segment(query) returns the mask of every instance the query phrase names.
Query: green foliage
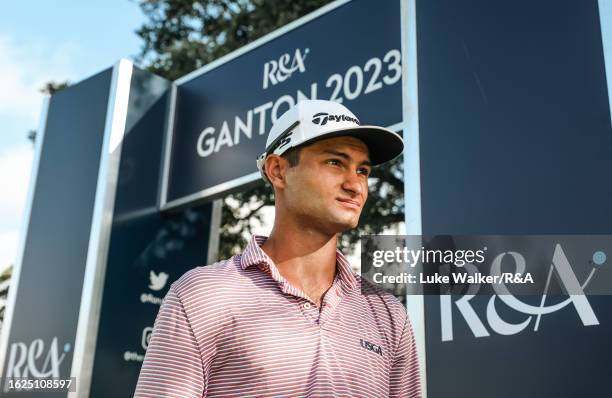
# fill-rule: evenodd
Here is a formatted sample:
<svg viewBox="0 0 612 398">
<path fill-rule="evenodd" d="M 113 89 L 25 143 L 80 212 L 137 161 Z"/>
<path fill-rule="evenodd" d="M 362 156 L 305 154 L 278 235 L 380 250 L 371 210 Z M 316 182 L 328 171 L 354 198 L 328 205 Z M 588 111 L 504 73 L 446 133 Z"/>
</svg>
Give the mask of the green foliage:
<svg viewBox="0 0 612 398">
<path fill-rule="evenodd" d="M 0 300 L 5 301 L 0 307 L 0 327 L 2 323 L 4 316 L 6 305 L 6 301 L 7 299 L 10 280 L 12 275 L 13 268 L 12 264 L 6 268 L 0 273 Z"/>
<path fill-rule="evenodd" d="M 60 82 L 50 81 L 43 86 L 43 87 L 38 90 L 44 94 L 51 95 L 52 95 L 59 91 L 60 91 L 69 86 L 69 81 Z"/>
<path fill-rule="evenodd" d="M 143 40 L 139 61 L 147 66 L 149 71 L 169 79 L 174 80 L 230 52 L 235 50 L 272 31 L 330 2 L 326 0 L 215 0 L 205 1 L 183 0 L 140 0 L 139 4 L 147 19 L 137 33 Z M 370 197 L 361 217 L 359 228 L 349 232 L 341 237 L 340 244 L 343 249 L 352 248 L 359 238 L 359 234 L 376 234 L 404 219 L 402 158 L 377 169 L 373 171 L 370 187 Z M 261 208 L 273 204 L 273 194 L 270 186 L 261 184 L 253 188 L 228 196 L 224 201 L 219 253 L 219 258 L 226 258 L 240 251 L 246 245 L 245 235 L 250 234 L 254 225 L 262 220 Z"/>
<path fill-rule="evenodd" d="M 312 11 L 329 2 L 328 0 L 308 0 L 302 1 L 278 0 L 213 0 L 205 1 L 183 0 L 140 0 L 140 6 L 148 21 L 136 33 L 143 39 L 140 60 L 148 65 L 148 70 L 161 76 L 174 80 Z"/>
<path fill-rule="evenodd" d="M 240 192 L 234 194 L 225 199 L 222 211 L 222 222 L 220 236 L 219 259 L 228 258 L 242 251 L 247 242 L 244 236 L 252 234 L 252 230 L 255 224 L 263 222 L 263 216 L 261 209 L 265 206 L 274 206 L 273 190 L 269 184 L 261 184 L 253 188 Z"/>
</svg>

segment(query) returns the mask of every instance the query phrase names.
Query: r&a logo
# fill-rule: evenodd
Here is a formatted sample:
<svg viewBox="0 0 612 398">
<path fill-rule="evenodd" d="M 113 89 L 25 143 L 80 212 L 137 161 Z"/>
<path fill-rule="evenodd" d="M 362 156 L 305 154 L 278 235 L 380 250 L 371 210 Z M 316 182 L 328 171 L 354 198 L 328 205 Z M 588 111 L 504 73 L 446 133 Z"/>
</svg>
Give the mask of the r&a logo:
<svg viewBox="0 0 612 398">
<path fill-rule="evenodd" d="M 294 72 L 298 71 L 301 73 L 305 72 L 305 66 L 304 62 L 309 51 L 308 47 L 302 52 L 299 48 L 296 49 L 292 58 L 289 53 L 282 54 L 278 60 L 270 60 L 264 64 L 263 79 L 263 89 L 267 89 L 269 84 L 275 85 L 284 81 L 291 77 Z"/>
<path fill-rule="evenodd" d="M 558 311 L 570 305 L 574 308 L 580 320 L 584 326 L 599 325 L 599 322 L 583 290 L 587 285 L 594 271 L 594 269 L 583 285 L 579 283 L 561 246 L 557 243 L 549 271 L 548 280 L 554 271 L 558 274 L 560 283 L 568 294 L 566 299 L 555 304 L 545 305 L 549 286 L 545 287 L 539 306 L 530 305 L 520 300 L 509 292 L 503 284 L 493 286 L 498 294 L 490 297 L 486 312 L 486 319 L 490 328 L 499 335 L 513 335 L 522 331 L 534 320 L 534 331 L 537 331 L 542 316 Z M 468 289 L 468 293 L 454 302 L 456 306 L 472 333 L 477 338 L 490 336 L 489 332 L 471 304 L 470 301 L 479 289 L 479 284 Z M 453 341 L 453 327 L 451 295 L 440 295 L 441 329 L 442 341 Z M 515 263 L 517 273 L 524 274 L 526 265 L 524 257 L 519 253 L 510 251 L 502 253 L 493 260 L 490 275 L 501 275 L 501 264 L 503 257 L 507 255 L 512 257 Z M 494 304 L 497 298 L 510 308 L 520 313 L 528 315 L 521 323 L 510 323 L 501 318 Z M 466 264 L 466 270 L 471 273 L 478 271 L 473 264 Z"/>
<path fill-rule="evenodd" d="M 66 355 L 72 349 L 70 344 L 65 344 L 61 353 L 58 347 L 58 338 L 54 337 L 45 355 L 45 345 L 42 339 L 35 339 L 28 347 L 24 342 L 11 343 L 6 378 L 26 378 L 30 377 L 37 378 L 60 378 L 60 366 Z"/>
</svg>

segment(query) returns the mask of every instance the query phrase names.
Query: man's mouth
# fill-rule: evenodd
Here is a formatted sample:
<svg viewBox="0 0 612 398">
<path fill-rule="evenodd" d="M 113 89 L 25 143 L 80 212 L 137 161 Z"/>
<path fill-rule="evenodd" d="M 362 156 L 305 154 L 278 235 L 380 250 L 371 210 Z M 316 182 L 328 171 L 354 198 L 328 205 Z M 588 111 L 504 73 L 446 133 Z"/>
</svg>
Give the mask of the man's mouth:
<svg viewBox="0 0 612 398">
<path fill-rule="evenodd" d="M 362 207 L 361 206 L 360 202 L 350 199 L 340 198 L 335 199 L 340 202 L 343 206 L 348 207 L 354 209 L 359 209 Z"/>
</svg>

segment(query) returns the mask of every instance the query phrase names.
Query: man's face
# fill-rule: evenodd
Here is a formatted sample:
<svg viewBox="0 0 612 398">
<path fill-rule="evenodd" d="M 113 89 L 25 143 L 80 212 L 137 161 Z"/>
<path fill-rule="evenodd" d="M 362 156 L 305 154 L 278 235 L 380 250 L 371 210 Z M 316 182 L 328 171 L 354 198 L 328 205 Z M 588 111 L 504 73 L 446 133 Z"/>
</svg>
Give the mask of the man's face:
<svg viewBox="0 0 612 398">
<path fill-rule="evenodd" d="M 324 139 L 302 148 L 299 157 L 298 165 L 286 169 L 286 185 L 283 195 L 283 203 L 292 214 L 313 226 L 323 229 L 329 233 L 337 233 L 356 227 L 362 210 L 368 195 L 368 179 L 371 169 L 367 146 L 359 139 L 347 136 Z"/>
</svg>

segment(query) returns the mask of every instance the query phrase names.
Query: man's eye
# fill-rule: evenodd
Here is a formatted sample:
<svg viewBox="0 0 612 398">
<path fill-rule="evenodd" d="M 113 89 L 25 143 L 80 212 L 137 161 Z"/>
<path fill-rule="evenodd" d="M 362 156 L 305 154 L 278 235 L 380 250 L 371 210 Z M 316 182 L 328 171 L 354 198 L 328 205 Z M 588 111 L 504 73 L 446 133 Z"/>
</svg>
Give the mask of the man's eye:
<svg viewBox="0 0 612 398">
<path fill-rule="evenodd" d="M 366 168 L 360 168 L 359 170 L 358 168 L 358 173 L 362 174 L 366 176 L 369 176 L 370 172 L 370 170 Z"/>
<path fill-rule="evenodd" d="M 336 159 L 331 159 L 327 161 L 328 164 L 335 165 L 341 165 L 341 161 Z"/>
</svg>

